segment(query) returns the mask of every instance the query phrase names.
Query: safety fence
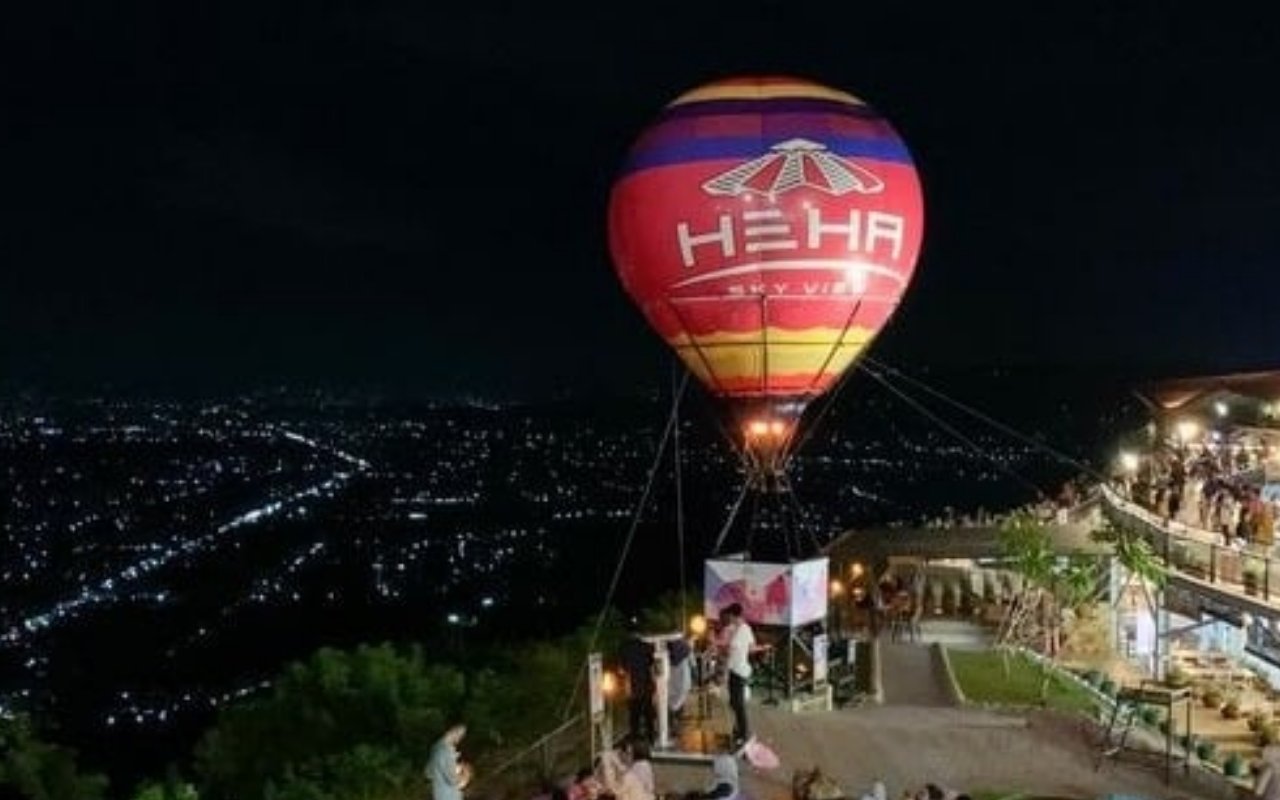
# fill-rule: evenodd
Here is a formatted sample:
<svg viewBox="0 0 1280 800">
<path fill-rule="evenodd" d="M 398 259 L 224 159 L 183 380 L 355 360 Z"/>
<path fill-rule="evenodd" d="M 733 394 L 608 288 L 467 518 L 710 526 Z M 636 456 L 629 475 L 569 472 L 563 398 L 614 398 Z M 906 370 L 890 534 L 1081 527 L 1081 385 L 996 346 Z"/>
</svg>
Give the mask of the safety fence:
<svg viewBox="0 0 1280 800">
<path fill-rule="evenodd" d="M 1268 603 L 1280 601 L 1280 586 L 1276 586 L 1275 579 L 1280 577 L 1280 563 L 1265 550 L 1251 546 L 1242 547 L 1225 543 L 1219 534 L 1164 518 L 1121 496 L 1113 487 L 1103 485 L 1101 491 L 1106 515 L 1114 524 L 1145 539 L 1162 559 L 1168 568 L 1183 576 L 1205 582 L 1221 590 L 1238 593 Z"/>
</svg>

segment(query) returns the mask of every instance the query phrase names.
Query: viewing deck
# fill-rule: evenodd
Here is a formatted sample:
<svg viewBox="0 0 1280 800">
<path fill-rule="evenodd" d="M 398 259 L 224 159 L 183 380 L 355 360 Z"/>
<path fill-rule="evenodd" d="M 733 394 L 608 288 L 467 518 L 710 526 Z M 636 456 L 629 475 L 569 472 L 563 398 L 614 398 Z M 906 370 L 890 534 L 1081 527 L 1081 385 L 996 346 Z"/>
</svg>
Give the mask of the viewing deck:
<svg viewBox="0 0 1280 800">
<path fill-rule="evenodd" d="M 1113 524 L 1146 540 L 1163 559 L 1168 569 L 1170 587 L 1183 589 L 1214 602 L 1262 617 L 1280 618 L 1280 563 L 1259 549 L 1243 548 L 1219 543 L 1221 538 L 1218 534 L 1160 518 L 1137 504 L 1125 499 L 1111 487 L 1103 486 L 1099 489 L 1103 512 Z"/>
</svg>

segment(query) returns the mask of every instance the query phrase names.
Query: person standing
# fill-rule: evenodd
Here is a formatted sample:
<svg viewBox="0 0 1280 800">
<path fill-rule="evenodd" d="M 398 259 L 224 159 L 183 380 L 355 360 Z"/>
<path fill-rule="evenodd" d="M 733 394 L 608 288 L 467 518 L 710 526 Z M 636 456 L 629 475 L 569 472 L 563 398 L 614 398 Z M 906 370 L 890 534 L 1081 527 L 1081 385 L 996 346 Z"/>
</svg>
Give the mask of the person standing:
<svg viewBox="0 0 1280 800">
<path fill-rule="evenodd" d="M 458 747 L 466 732 L 466 726 L 461 723 L 455 723 L 449 727 L 432 748 L 428 764 L 427 771 L 431 786 L 433 800 L 462 800 L 462 792 L 470 778 L 470 767 L 459 763 Z"/>
<path fill-rule="evenodd" d="M 745 703 L 746 688 L 752 674 L 750 655 L 756 651 L 756 642 L 752 628 L 743 617 L 742 605 L 735 603 L 723 609 L 729 626 L 727 664 L 730 705 L 734 715 L 733 746 L 735 750 L 745 744 L 750 735 Z"/>
<path fill-rule="evenodd" d="M 620 661 L 628 677 L 629 721 L 629 735 L 634 740 L 652 741 L 656 731 L 656 709 L 654 705 L 653 646 L 641 638 L 638 623 L 633 620 L 628 623 L 628 634 L 619 651 Z"/>
<path fill-rule="evenodd" d="M 691 645 L 684 637 L 668 642 L 668 652 L 670 667 L 670 678 L 668 702 L 668 708 L 671 719 L 677 724 L 681 721 L 685 705 L 689 697 L 692 685 Z"/>
</svg>

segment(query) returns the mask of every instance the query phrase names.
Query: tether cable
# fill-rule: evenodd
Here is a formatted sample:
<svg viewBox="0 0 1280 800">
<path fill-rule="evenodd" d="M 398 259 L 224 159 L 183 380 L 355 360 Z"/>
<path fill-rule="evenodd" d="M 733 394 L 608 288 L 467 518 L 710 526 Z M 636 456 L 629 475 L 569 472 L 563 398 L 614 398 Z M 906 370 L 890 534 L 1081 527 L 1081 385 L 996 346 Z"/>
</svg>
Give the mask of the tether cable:
<svg viewBox="0 0 1280 800">
<path fill-rule="evenodd" d="M 607 591 L 604 603 L 596 620 L 587 652 L 594 651 L 617 588 L 634 539 L 660 469 L 663 456 L 678 419 L 678 408 L 688 383 L 688 373 L 685 372 L 673 400 L 673 405 L 658 445 L 654 460 L 650 467 L 643 490 L 636 507 Z M 580 689 L 586 668 L 578 670 L 574 686 L 567 699 L 561 719 L 567 719 L 571 712 L 574 698 Z"/>
</svg>

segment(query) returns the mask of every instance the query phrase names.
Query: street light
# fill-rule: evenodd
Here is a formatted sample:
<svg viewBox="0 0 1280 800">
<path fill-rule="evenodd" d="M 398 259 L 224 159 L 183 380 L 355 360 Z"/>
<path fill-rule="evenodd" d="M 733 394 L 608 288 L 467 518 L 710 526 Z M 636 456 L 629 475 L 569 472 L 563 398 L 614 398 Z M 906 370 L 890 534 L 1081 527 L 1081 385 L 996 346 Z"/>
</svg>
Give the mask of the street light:
<svg viewBox="0 0 1280 800">
<path fill-rule="evenodd" d="M 833 626 L 835 636 L 838 640 L 842 635 L 842 603 L 841 599 L 845 593 L 845 585 L 838 579 L 834 579 L 830 581 L 830 591 L 831 603 L 834 614 Z"/>
<path fill-rule="evenodd" d="M 1200 430 L 1199 424 L 1195 420 L 1186 419 L 1178 422 L 1176 426 L 1176 434 L 1183 444 L 1188 443 L 1197 436 Z"/>
<path fill-rule="evenodd" d="M 600 685 L 603 696 L 607 699 L 611 699 L 616 693 L 618 689 L 618 681 L 615 675 L 612 671 L 606 670 L 602 672 Z"/>
<path fill-rule="evenodd" d="M 689 631 L 696 637 L 701 637 L 707 632 L 707 619 L 701 614 L 696 614 L 689 620 Z"/>
</svg>

